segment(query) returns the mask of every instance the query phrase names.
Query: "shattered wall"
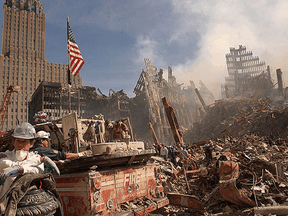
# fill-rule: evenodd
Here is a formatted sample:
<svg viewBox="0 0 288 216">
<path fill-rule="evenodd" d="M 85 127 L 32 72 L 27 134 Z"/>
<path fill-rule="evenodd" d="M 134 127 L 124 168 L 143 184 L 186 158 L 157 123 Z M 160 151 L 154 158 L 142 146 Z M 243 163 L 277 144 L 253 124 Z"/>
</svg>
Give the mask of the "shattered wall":
<svg viewBox="0 0 288 216">
<path fill-rule="evenodd" d="M 113 92 L 106 97 L 100 90 L 100 94 L 97 93 L 95 87 L 84 86 L 77 88 L 71 88 L 71 111 L 77 113 L 79 117 L 85 118 L 89 118 L 97 114 L 103 114 L 106 119 L 118 119 L 128 117 L 130 117 L 130 101 L 126 94 L 122 90 L 117 92 L 109 90 Z M 68 94 L 68 89 L 64 87 L 61 83 L 46 82 L 42 82 L 33 94 L 29 103 L 29 122 L 34 124 L 33 120 L 34 114 L 39 111 L 44 111 L 48 116 L 48 120 L 52 121 L 62 117 L 69 113 Z"/>
<path fill-rule="evenodd" d="M 87 86 L 71 89 L 71 111 L 77 113 L 79 117 L 85 118 L 89 118 L 95 115 L 103 114 L 105 119 L 114 120 L 129 117 L 134 130 L 135 136 L 138 140 L 142 140 L 153 143 L 153 139 L 147 124 L 151 122 L 157 137 L 160 142 L 164 142 L 168 145 L 173 144 L 173 139 L 162 101 L 163 96 L 168 98 L 175 110 L 178 121 L 183 132 L 196 122 L 200 120 L 203 114 L 200 111 L 204 109 L 195 93 L 195 85 L 193 81 L 190 81 L 190 86 L 181 89 L 181 84 L 178 84 L 175 77 L 172 72 L 172 68 L 168 66 L 168 82 L 163 77 L 163 69 L 157 71 L 156 67 L 151 65 L 150 59 L 145 59 L 146 71 L 142 71 L 134 89 L 135 97 L 130 98 L 121 90 L 116 92 L 111 88 L 108 96 L 104 95 L 101 91 L 102 90 Z M 42 82 L 33 95 L 29 104 L 29 122 L 33 123 L 33 117 L 36 112 L 43 111 L 47 113 L 50 120 L 55 120 L 62 117 L 69 112 L 68 99 L 68 90 L 59 83 L 46 82 Z M 200 86 L 199 91 L 207 105 L 214 102 L 214 96 L 200 80 Z"/>
<path fill-rule="evenodd" d="M 163 104 L 162 103 L 162 98 L 164 97 L 168 98 L 171 104 L 175 109 L 178 122 L 181 122 L 181 129 L 185 130 L 191 126 L 196 121 L 197 107 L 201 105 L 194 91 L 195 87 L 194 82 L 190 81 L 190 85 L 186 88 L 181 88 L 181 85 L 176 82 L 176 78 L 172 73 L 172 68 L 168 66 L 168 82 L 163 77 L 163 71 L 161 68 L 158 72 L 156 67 L 151 65 L 150 59 L 145 59 L 146 71 L 143 70 L 134 89 L 136 95 L 134 99 L 135 105 L 132 115 L 132 125 L 136 126 L 141 124 L 141 126 L 134 129 L 139 138 L 153 142 L 152 137 L 149 130 L 147 130 L 148 124 L 150 121 L 160 142 L 164 142 L 169 145 L 172 144 L 173 140 L 169 124 L 167 120 Z M 214 97 L 209 90 L 205 86 L 201 81 L 201 94 L 203 94 L 205 99 L 208 103 L 214 102 Z"/>
<path fill-rule="evenodd" d="M 246 96 L 253 93 L 250 88 L 251 83 L 249 82 L 249 78 L 257 76 L 262 73 L 266 71 L 269 77 L 270 75 L 270 71 L 266 70 L 266 62 L 260 61 L 258 56 L 253 56 L 252 51 L 246 51 L 246 46 L 239 45 L 239 49 L 230 48 L 230 53 L 226 54 L 226 59 L 228 74 L 229 76 L 225 78 L 225 84 L 222 85 L 222 98 L 226 98 L 240 95 L 241 96 Z"/>
<path fill-rule="evenodd" d="M 207 113 L 200 123 L 199 123 L 189 130 L 184 135 L 184 140 L 191 142 L 194 140 L 206 140 L 220 138 L 226 136 L 222 132 L 226 130 L 234 137 L 241 137 L 247 134 L 256 134 L 262 136 L 272 136 L 275 138 L 287 138 L 288 132 L 287 133 L 288 112 L 288 108 L 285 102 L 281 101 L 274 102 L 266 98 L 259 100 L 244 99 L 238 100 L 230 98 L 219 102 L 209 107 Z"/>
</svg>

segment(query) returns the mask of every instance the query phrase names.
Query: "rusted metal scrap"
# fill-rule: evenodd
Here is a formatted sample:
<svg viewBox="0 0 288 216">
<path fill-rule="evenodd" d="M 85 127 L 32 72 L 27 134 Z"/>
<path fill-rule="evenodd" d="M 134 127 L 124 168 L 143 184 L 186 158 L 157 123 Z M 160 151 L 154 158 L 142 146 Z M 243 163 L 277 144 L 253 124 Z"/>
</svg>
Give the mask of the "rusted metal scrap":
<svg viewBox="0 0 288 216">
<path fill-rule="evenodd" d="M 151 123 L 152 122 L 149 122 L 148 127 L 149 131 L 150 130 L 154 143 L 157 147 L 161 145 L 160 144 L 155 132 L 153 127 Z"/>
<path fill-rule="evenodd" d="M 223 137 L 222 131 L 227 130 L 235 137 L 239 137 L 243 136 L 247 133 L 255 133 L 261 136 L 269 136 L 271 135 L 275 137 L 286 138 L 288 135 L 287 127 L 288 115 L 288 108 L 287 103 L 273 103 L 267 99 L 255 100 L 237 100 L 229 99 L 210 106 L 209 105 L 209 110 L 199 123 L 185 133 L 183 139 L 186 140 L 206 140 Z"/>
<path fill-rule="evenodd" d="M 197 163 L 192 159 L 185 156 L 181 150 L 179 149 L 180 145 L 183 145 L 183 137 L 182 139 L 183 134 L 180 130 L 180 128 L 177 120 L 175 111 L 174 107 L 170 104 L 169 100 L 165 96 L 162 100 L 165 110 L 171 129 L 172 130 L 174 139 L 177 144 L 175 146 L 177 150 L 178 151 L 185 162 L 185 163 L 189 162 L 190 163 L 193 170 L 197 169 L 198 167 Z"/>
<path fill-rule="evenodd" d="M 205 110 L 206 111 L 207 111 L 207 107 L 200 93 L 196 87 L 195 90 L 195 91 L 202 105 Z"/>
<path fill-rule="evenodd" d="M 185 207 L 195 209 L 204 210 L 204 204 L 197 199 L 198 198 L 192 195 L 180 194 L 174 193 L 170 193 L 169 192 L 168 197 L 170 204 Z"/>
<path fill-rule="evenodd" d="M 169 123 L 172 131 L 173 132 L 173 136 L 176 143 L 180 143 L 181 144 L 183 143 L 182 138 L 182 131 L 181 133 L 180 129 L 176 116 L 175 110 L 173 106 L 172 107 L 169 101 L 165 96 L 162 100 L 165 110 L 168 120 Z"/>
<path fill-rule="evenodd" d="M 287 215 L 288 210 L 288 206 L 268 206 L 264 207 L 256 207 L 254 208 L 254 212 L 255 216 L 256 214 L 259 215 L 257 214 L 266 215 Z"/>
<path fill-rule="evenodd" d="M 256 206 L 256 203 L 245 195 L 242 191 L 238 190 L 237 186 L 236 185 L 236 180 L 238 179 L 239 175 L 239 164 L 235 162 L 231 161 L 219 161 L 219 170 L 220 176 L 219 187 L 221 196 L 226 200 L 230 202 L 241 206 L 245 206 L 249 205 L 253 207 Z"/>
</svg>

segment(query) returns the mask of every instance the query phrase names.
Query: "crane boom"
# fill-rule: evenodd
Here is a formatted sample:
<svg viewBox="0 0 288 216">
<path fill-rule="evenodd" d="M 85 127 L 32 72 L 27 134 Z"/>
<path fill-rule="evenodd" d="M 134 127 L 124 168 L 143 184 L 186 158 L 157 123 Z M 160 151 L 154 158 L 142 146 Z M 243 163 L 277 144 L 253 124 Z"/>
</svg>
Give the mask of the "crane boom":
<svg viewBox="0 0 288 216">
<path fill-rule="evenodd" d="M 8 110 L 8 105 L 10 104 L 11 96 L 12 92 L 15 91 L 18 86 L 14 90 L 14 86 L 12 85 L 11 85 L 7 87 L 7 90 L 2 102 L 0 109 L 0 127 L 3 128 L 4 123 L 6 116 L 7 108 Z"/>
</svg>

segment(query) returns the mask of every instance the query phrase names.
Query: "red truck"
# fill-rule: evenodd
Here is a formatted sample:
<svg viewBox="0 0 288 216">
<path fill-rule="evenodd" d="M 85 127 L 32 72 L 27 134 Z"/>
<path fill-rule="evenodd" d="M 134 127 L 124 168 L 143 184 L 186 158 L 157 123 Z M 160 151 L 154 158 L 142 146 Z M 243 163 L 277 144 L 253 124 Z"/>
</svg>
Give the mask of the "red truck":
<svg viewBox="0 0 288 216">
<path fill-rule="evenodd" d="M 101 171 L 91 170 L 77 173 L 63 174 L 59 177 L 55 179 L 56 183 L 57 189 L 62 199 L 64 211 L 65 215 L 75 216 L 98 215 L 136 215 L 143 215 L 167 205 L 169 202 L 168 198 L 164 195 L 161 183 L 161 176 L 157 175 L 157 166 L 153 164 L 141 165 L 125 167 L 120 167 L 108 169 L 102 169 Z"/>
<path fill-rule="evenodd" d="M 103 215 L 143 215 L 169 204 L 169 200 L 163 191 L 159 166 L 154 163 L 149 161 L 150 157 L 155 154 L 155 150 L 145 148 L 144 142 L 135 140 L 133 132 L 128 118 L 123 119 L 114 122 L 114 125 L 120 122 L 125 125 L 117 128 L 117 130 L 121 130 L 121 128 L 125 131 L 116 131 L 104 123 L 103 116 L 92 119 L 78 119 L 74 113 L 56 122 L 35 125 L 36 131 L 45 130 L 50 132 L 51 136 L 51 146 L 59 150 L 59 146 L 65 147 L 70 151 L 74 149 L 74 152 L 81 152 L 89 147 L 94 152 L 92 156 L 66 161 L 58 165 L 61 172 L 60 177 L 55 177 L 57 190 L 61 197 L 65 216 L 70 216 Z M 91 142 L 87 139 L 87 133 L 93 126 L 93 130 L 97 123 L 97 131 L 90 136 Z M 86 145 L 82 145 L 85 141 Z"/>
</svg>

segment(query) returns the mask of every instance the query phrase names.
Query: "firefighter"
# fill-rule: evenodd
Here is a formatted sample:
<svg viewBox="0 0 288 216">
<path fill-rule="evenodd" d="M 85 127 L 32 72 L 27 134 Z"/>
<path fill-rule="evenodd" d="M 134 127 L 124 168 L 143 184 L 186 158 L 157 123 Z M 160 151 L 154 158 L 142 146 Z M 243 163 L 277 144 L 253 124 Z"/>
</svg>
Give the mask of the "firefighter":
<svg viewBox="0 0 288 216">
<path fill-rule="evenodd" d="M 177 165 L 176 159 L 177 155 L 177 151 L 175 147 L 173 146 L 171 154 L 171 161 L 177 168 L 178 163 Z"/>
<path fill-rule="evenodd" d="M 212 159 L 212 152 L 214 148 L 213 145 L 213 141 L 211 140 L 208 141 L 210 142 L 204 145 L 204 146 L 206 158 L 206 166 L 207 166 L 211 163 Z"/>
<path fill-rule="evenodd" d="M 186 150 L 186 146 L 183 146 L 182 154 L 183 153 L 187 158 L 188 156 L 188 151 Z"/>
<path fill-rule="evenodd" d="M 168 159 L 172 160 L 171 159 L 172 151 L 172 147 L 170 146 L 167 147 L 168 151 Z"/>
<path fill-rule="evenodd" d="M 0 197 L 2 197 L 9 188 L 13 182 L 17 175 L 21 174 L 32 173 L 44 173 L 44 165 L 52 170 L 57 172 L 58 176 L 60 174 L 59 170 L 56 165 L 52 160 L 47 157 L 42 157 L 34 152 L 29 152 L 29 147 L 33 146 L 36 132 L 34 127 L 28 122 L 24 122 L 15 127 L 14 131 L 12 135 L 13 139 L 13 146 L 16 148 L 12 151 L 8 150 L 0 154 Z"/>
<path fill-rule="evenodd" d="M 59 151 L 49 148 L 48 149 L 49 140 L 52 140 L 49 138 L 51 133 L 43 131 L 39 131 L 36 135 L 36 142 L 32 148 L 30 148 L 30 152 L 35 152 L 42 156 L 47 156 L 53 160 L 54 161 L 56 161 L 68 159 L 76 159 L 80 157 L 88 156 L 92 154 L 92 152 L 88 150 L 80 153 L 67 153 L 63 151 Z"/>
<path fill-rule="evenodd" d="M 168 159 L 168 150 L 166 146 L 165 146 L 163 142 L 161 145 L 160 154 L 160 156 L 164 158 L 165 161 L 169 160 Z"/>
<path fill-rule="evenodd" d="M 122 139 L 129 138 L 130 138 L 130 135 L 128 133 L 128 129 L 125 123 L 119 120 L 120 121 L 116 121 L 116 123 L 113 128 L 113 133 L 116 135 L 120 134 Z"/>
</svg>

